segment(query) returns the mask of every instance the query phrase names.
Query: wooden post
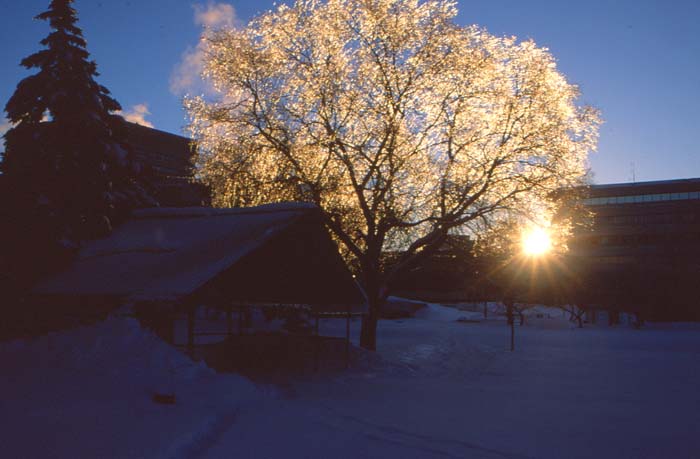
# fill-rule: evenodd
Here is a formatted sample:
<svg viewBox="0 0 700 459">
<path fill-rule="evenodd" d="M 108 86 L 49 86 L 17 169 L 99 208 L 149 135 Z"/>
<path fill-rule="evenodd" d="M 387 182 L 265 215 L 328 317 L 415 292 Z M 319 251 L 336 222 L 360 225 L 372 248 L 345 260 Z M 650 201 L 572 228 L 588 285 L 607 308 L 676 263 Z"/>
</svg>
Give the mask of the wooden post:
<svg viewBox="0 0 700 459">
<path fill-rule="evenodd" d="M 243 332 L 243 306 L 239 304 L 238 313 L 238 332 L 239 336 L 242 336 Z"/>
<path fill-rule="evenodd" d="M 317 314 L 315 317 L 314 339 L 315 343 L 314 348 L 314 370 L 318 372 L 319 366 L 320 341 L 319 332 L 319 318 Z"/>
<path fill-rule="evenodd" d="M 515 337 L 515 333 L 514 320 L 511 320 L 510 328 L 511 328 L 510 350 L 511 352 L 515 350 L 515 340 L 514 342 Z"/>
<path fill-rule="evenodd" d="M 230 339 L 233 334 L 232 312 L 232 307 L 230 304 L 227 309 L 227 338 L 229 338 Z"/>
<path fill-rule="evenodd" d="M 171 309 L 167 311 L 166 326 L 167 327 L 166 334 L 166 341 L 173 345 L 175 344 L 175 312 Z"/>
<path fill-rule="evenodd" d="M 506 307 L 506 313 L 507 321 L 511 331 L 510 338 L 510 351 L 515 351 L 515 343 L 514 338 L 515 332 L 514 321 L 515 323 L 514 312 L 514 302 L 511 298 L 507 298 L 503 301 Z"/>
<path fill-rule="evenodd" d="M 350 312 L 347 313 L 346 326 L 346 368 L 349 368 L 350 364 L 350 316 L 351 318 Z"/>
<path fill-rule="evenodd" d="M 195 304 L 190 304 L 187 308 L 188 341 L 187 344 L 189 352 L 192 353 L 194 350 L 194 338 L 195 320 L 195 316 L 196 308 Z"/>
</svg>

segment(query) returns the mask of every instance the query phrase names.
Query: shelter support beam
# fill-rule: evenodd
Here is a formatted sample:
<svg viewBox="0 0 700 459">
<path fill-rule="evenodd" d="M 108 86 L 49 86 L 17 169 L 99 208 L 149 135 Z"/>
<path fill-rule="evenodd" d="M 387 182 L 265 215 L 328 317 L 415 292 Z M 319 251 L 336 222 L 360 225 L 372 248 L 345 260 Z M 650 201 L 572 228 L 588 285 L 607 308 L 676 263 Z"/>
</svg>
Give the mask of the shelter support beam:
<svg viewBox="0 0 700 459">
<path fill-rule="evenodd" d="M 233 335 L 233 331 L 232 310 L 232 306 L 228 306 L 226 313 L 227 321 L 227 337 L 229 338 Z"/>
<path fill-rule="evenodd" d="M 195 327 L 195 312 L 196 310 L 195 305 L 188 305 L 187 310 L 187 327 L 188 331 L 187 344 L 188 349 L 191 353 L 194 349 L 194 345 L 195 335 L 194 331 Z"/>
<path fill-rule="evenodd" d="M 314 337 L 314 371 L 318 371 L 319 367 L 320 341 L 319 330 L 319 319 L 318 315 L 315 316 Z"/>
<path fill-rule="evenodd" d="M 349 368 L 350 364 L 350 323 L 351 313 L 348 311 L 346 319 L 346 368 Z"/>
</svg>

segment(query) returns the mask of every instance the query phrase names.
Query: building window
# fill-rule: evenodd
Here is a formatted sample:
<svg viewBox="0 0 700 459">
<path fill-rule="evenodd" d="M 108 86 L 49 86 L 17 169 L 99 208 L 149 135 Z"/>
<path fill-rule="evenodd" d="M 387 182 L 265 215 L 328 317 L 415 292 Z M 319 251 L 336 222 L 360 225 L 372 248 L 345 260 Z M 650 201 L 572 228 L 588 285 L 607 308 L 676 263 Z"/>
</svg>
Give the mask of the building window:
<svg viewBox="0 0 700 459">
<path fill-rule="evenodd" d="M 605 205 L 618 204 L 637 203 L 656 202 L 678 200 L 696 200 L 700 199 L 700 191 L 693 192 L 669 193 L 650 194 L 626 196 L 597 197 L 584 199 L 584 203 L 588 205 Z"/>
</svg>

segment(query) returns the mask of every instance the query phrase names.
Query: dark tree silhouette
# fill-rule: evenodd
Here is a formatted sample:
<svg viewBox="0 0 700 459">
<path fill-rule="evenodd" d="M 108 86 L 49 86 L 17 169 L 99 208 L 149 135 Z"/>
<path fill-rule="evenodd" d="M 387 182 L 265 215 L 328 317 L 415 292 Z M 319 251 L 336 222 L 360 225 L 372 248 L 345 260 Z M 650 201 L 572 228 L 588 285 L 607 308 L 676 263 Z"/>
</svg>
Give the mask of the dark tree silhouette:
<svg viewBox="0 0 700 459">
<path fill-rule="evenodd" d="M 47 11 L 35 18 L 48 21 L 52 30 L 41 43 L 45 48 L 23 59 L 20 65 L 39 71 L 20 82 L 5 108 L 8 118 L 14 127 L 5 134 L 5 153 L 0 164 L 3 220 L 3 256 L 13 271 L 22 271 L 15 263 L 19 258 L 27 263 L 44 264 L 55 255 L 67 251 L 81 241 L 106 234 L 133 207 L 154 203 L 135 178 L 138 169 L 130 158 L 130 150 L 125 141 L 125 120 L 111 113 L 122 108 L 105 87 L 98 84 L 94 79 L 98 74 L 95 63 L 89 59 L 81 29 L 76 26 L 76 12 L 71 6 L 74 0 L 52 0 Z"/>
</svg>

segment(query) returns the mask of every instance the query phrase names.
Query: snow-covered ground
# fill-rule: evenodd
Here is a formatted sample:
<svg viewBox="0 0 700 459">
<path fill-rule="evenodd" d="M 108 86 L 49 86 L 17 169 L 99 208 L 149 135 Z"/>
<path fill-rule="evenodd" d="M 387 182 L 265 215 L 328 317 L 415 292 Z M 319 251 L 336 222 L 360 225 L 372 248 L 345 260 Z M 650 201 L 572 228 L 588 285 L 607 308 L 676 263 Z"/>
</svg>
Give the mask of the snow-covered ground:
<svg viewBox="0 0 700 459">
<path fill-rule="evenodd" d="M 97 326 L 27 342 L 0 345 L 2 404 L 0 408 L 0 451 L 17 457 L 342 458 L 375 457 L 417 458 L 450 457 L 479 458 L 700 458 L 700 329 L 695 325 L 653 326 L 641 328 L 590 326 L 577 330 L 557 311 L 546 311 L 516 329 L 516 353 L 508 352 L 509 336 L 503 318 L 492 316 L 481 322 L 457 322 L 458 318 L 480 319 L 480 314 L 430 304 L 412 319 L 381 321 L 379 326 L 378 355 L 362 354 L 348 371 L 327 370 L 289 382 L 284 387 L 256 386 L 237 375 L 216 375 L 202 365 L 191 363 L 142 330 L 130 319 L 112 319 Z M 153 404 L 150 393 L 168 390 L 175 392 L 179 401 L 173 406 Z M 345 321 L 322 321 L 321 333 L 343 336 Z M 353 340 L 357 340 L 360 322 L 352 322 Z"/>
<path fill-rule="evenodd" d="M 223 424 L 228 425 L 236 410 L 260 400 L 262 393 L 253 383 L 237 375 L 218 375 L 203 364 L 194 362 L 141 327 L 135 319 L 114 317 L 96 325 L 48 335 L 37 339 L 0 344 L 0 427 L 0 458 L 111 458 L 187 457 L 209 442 L 210 436 Z M 176 393 L 175 405 L 156 404 L 151 400 L 154 393 Z"/>
</svg>

